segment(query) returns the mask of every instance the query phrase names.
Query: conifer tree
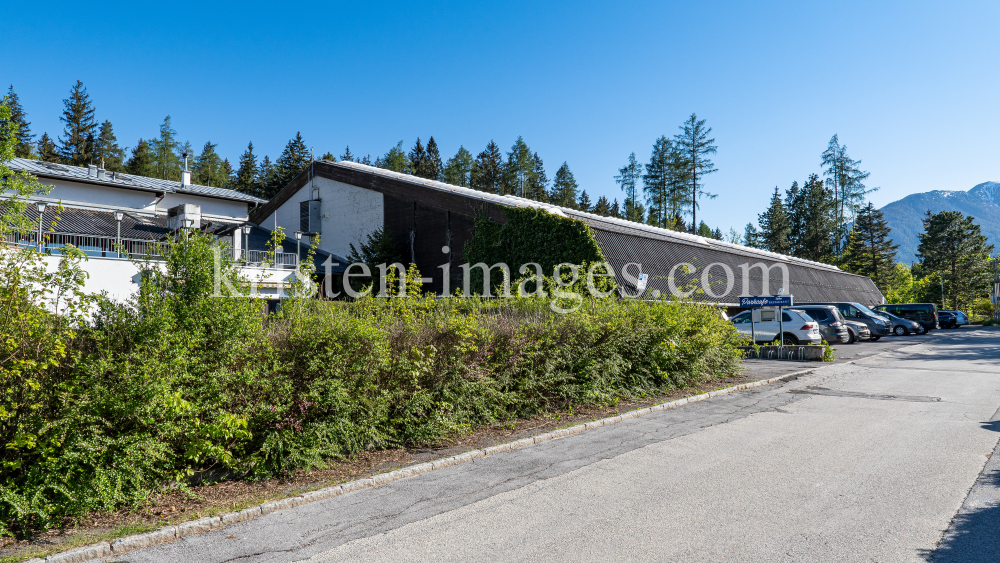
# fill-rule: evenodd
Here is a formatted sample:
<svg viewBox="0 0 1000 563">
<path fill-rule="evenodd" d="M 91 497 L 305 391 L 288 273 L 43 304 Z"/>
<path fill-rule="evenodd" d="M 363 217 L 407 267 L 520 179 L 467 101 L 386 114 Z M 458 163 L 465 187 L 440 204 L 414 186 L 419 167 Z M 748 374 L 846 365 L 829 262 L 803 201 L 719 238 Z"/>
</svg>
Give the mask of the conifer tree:
<svg viewBox="0 0 1000 563">
<path fill-rule="evenodd" d="M 71 89 L 70 96 L 63 100 L 64 108 L 60 121 L 64 123 L 64 132 L 60 140 L 59 152 L 64 163 L 79 166 L 89 164 L 92 159 L 92 145 L 89 141 L 94 135 L 96 124 L 94 115 L 95 111 L 86 89 L 78 79 Z"/>
<path fill-rule="evenodd" d="M 716 228 L 713 232 L 712 237 L 716 240 L 723 240 L 723 234 L 720 228 Z"/>
<path fill-rule="evenodd" d="M 597 215 L 604 216 L 610 216 L 611 211 L 611 207 L 606 197 L 602 195 L 597 201 L 592 212 Z"/>
<path fill-rule="evenodd" d="M 622 216 L 621 208 L 617 199 L 615 199 L 609 209 L 609 216 L 616 218 L 621 218 Z"/>
<path fill-rule="evenodd" d="M 337 162 L 338 160 L 336 156 L 331 152 L 327 151 L 325 154 L 320 157 L 320 161 L 321 160 L 332 162 Z"/>
<path fill-rule="evenodd" d="M 414 145 L 411 149 L 408 155 L 409 166 L 409 170 L 404 172 L 415 176 L 427 178 L 428 169 L 427 154 L 426 150 L 418 137 Z"/>
<path fill-rule="evenodd" d="M 690 200 L 692 223 L 692 233 L 697 223 L 696 213 L 698 206 L 698 198 L 703 196 L 713 199 L 717 196 L 704 191 L 703 186 L 699 181 L 706 175 L 717 171 L 707 155 L 716 153 L 715 138 L 707 138 L 713 129 L 705 126 L 706 120 L 698 120 L 694 112 L 690 117 L 680 128 L 682 133 L 675 135 L 675 142 L 683 156 L 689 182 L 688 196 Z"/>
<path fill-rule="evenodd" d="M 7 132 L 16 126 L 14 154 L 15 158 L 34 158 L 35 154 L 33 138 L 36 136 L 30 133 L 30 122 L 26 122 L 26 115 L 19 101 L 18 95 L 13 90 L 13 86 L 10 85 L 8 93 L 6 97 L 10 115 L 7 119 L 0 120 L 0 133 L 6 137 Z"/>
<path fill-rule="evenodd" d="M 118 146 L 116 137 L 113 131 L 113 127 L 110 121 L 106 120 L 100 126 L 99 134 L 94 144 L 93 157 L 95 161 L 99 163 L 103 160 L 105 169 L 111 171 L 117 171 L 121 170 L 124 163 L 125 155 L 125 151 Z"/>
<path fill-rule="evenodd" d="M 350 150 L 349 145 L 347 145 L 344 154 L 341 154 L 340 161 L 354 162 L 354 156 Z"/>
<path fill-rule="evenodd" d="M 489 193 L 497 194 L 501 193 L 503 181 L 503 164 L 501 152 L 497 144 L 492 139 L 485 149 L 477 156 L 472 176 L 472 188 Z"/>
<path fill-rule="evenodd" d="M 616 181 L 625 194 L 624 208 L 625 214 L 624 218 L 633 221 L 641 222 L 644 220 L 638 214 L 638 190 L 639 182 L 642 176 L 642 166 L 637 160 L 634 152 L 630 154 L 628 162 L 625 166 L 619 169 L 619 174 L 614 177 Z"/>
<path fill-rule="evenodd" d="M 530 149 L 524 141 L 522 136 L 519 136 L 507 154 L 507 160 L 503 168 L 503 181 L 500 195 L 512 195 L 524 197 L 535 168 L 535 163 Z"/>
<path fill-rule="evenodd" d="M 528 178 L 523 197 L 538 201 L 548 201 L 549 197 L 547 183 L 548 185 L 548 179 L 545 171 L 543 162 L 536 151 L 532 156 L 532 171 Z"/>
<path fill-rule="evenodd" d="M 57 148 L 53 140 L 48 135 L 46 131 L 38 141 L 36 147 L 36 153 L 38 158 L 43 161 L 57 163 L 62 161 Z"/>
<path fill-rule="evenodd" d="M 263 199 L 269 199 L 274 195 L 271 191 L 273 186 L 276 185 L 276 169 L 273 163 L 270 161 L 269 156 L 265 155 L 259 166 L 257 182 L 258 186 L 257 191 L 254 195 Z"/>
<path fill-rule="evenodd" d="M 471 187 L 472 177 L 472 173 L 474 162 L 472 154 L 461 145 L 456 154 L 448 160 L 444 168 L 444 177 L 443 181 L 449 184 L 465 187 Z"/>
<path fill-rule="evenodd" d="M 760 233 L 757 228 L 753 223 L 747 223 L 742 240 L 743 245 L 753 248 L 761 248 L 762 246 Z"/>
<path fill-rule="evenodd" d="M 584 212 L 592 212 L 592 204 L 589 196 L 585 190 L 583 190 L 580 195 L 576 208 Z"/>
<path fill-rule="evenodd" d="M 835 253 L 839 257 L 843 250 L 843 243 L 847 234 L 846 230 L 848 224 L 863 204 L 866 195 L 877 190 L 867 188 L 863 182 L 869 177 L 870 173 L 860 169 L 861 160 L 852 160 L 847 153 L 847 145 L 840 145 L 838 135 L 835 134 L 828 143 L 828 148 L 821 154 L 821 164 L 825 167 L 824 175 L 829 176 L 834 199 L 834 219 L 837 230 L 835 236 Z"/>
<path fill-rule="evenodd" d="M 242 154 L 239 161 L 239 167 L 235 175 L 233 186 L 235 190 L 254 196 L 261 197 L 262 191 L 259 184 L 258 173 L 257 158 L 253 151 L 253 146 L 252 141 L 248 143 L 247 149 Z"/>
<path fill-rule="evenodd" d="M 267 194 L 266 199 L 270 199 L 301 173 L 310 162 L 310 155 L 299 131 L 295 137 L 289 140 L 275 164 L 272 182 L 267 188 Z"/>
<path fill-rule="evenodd" d="M 228 181 L 228 174 L 225 174 L 222 169 L 222 160 L 216 151 L 217 144 L 207 141 L 201 152 L 194 160 L 192 170 L 195 183 L 211 187 L 220 187 Z"/>
<path fill-rule="evenodd" d="M 124 163 L 124 171 L 129 174 L 146 177 L 155 177 L 156 170 L 149 143 L 140 138 L 135 148 L 131 149 L 131 155 L 128 160 Z"/>
<path fill-rule="evenodd" d="M 781 254 L 787 254 L 789 250 L 789 238 L 790 228 L 787 213 L 776 186 L 768 209 L 763 214 L 759 215 L 760 233 L 759 241 L 764 249 Z"/>
<path fill-rule="evenodd" d="M 951 308 L 958 309 L 970 304 L 975 297 L 987 294 L 991 281 L 990 258 L 995 246 L 987 244 L 988 238 L 982 234 L 980 225 L 976 224 L 973 216 L 966 216 L 957 211 L 943 211 L 933 215 L 929 210 L 923 220 L 924 232 L 919 235 L 920 240 L 917 256 L 921 261 L 921 270 L 927 274 L 936 274 L 942 277 Z"/>
<path fill-rule="evenodd" d="M 834 238 L 836 230 L 833 220 L 834 201 L 824 182 L 815 174 L 811 174 L 801 189 L 796 181 L 786 192 L 785 205 L 787 210 L 789 227 L 789 253 L 794 256 L 820 262 L 831 262 L 834 250 Z"/>
<path fill-rule="evenodd" d="M 408 173 L 411 167 L 410 161 L 403 148 L 403 141 L 401 140 L 397 145 L 389 150 L 381 159 L 380 167 L 399 173 Z"/>
<path fill-rule="evenodd" d="M 586 192 L 580 195 L 580 204 L 577 203 L 577 192 L 578 186 L 567 162 L 564 161 L 554 176 L 550 200 L 553 204 L 573 209 L 579 209 L 582 211 L 589 211 L 589 197 L 586 196 Z M 585 203 L 586 208 L 582 207 Z"/>
<path fill-rule="evenodd" d="M 180 179 L 181 161 L 179 154 L 181 146 L 177 140 L 177 133 L 172 127 L 171 116 L 167 115 L 159 128 L 160 133 L 158 138 L 149 141 L 150 153 L 156 178 L 178 181 Z"/>
<path fill-rule="evenodd" d="M 428 141 L 426 151 L 426 161 L 424 175 L 422 177 L 438 181 L 442 180 L 444 169 L 438 146 L 432 135 Z"/>
<path fill-rule="evenodd" d="M 887 291 L 887 285 L 892 277 L 895 266 L 896 252 L 900 245 L 894 245 L 890 235 L 891 231 L 882 213 L 869 202 L 856 216 L 844 257 L 846 269 L 850 272 L 870 277 L 883 293 Z"/>
<path fill-rule="evenodd" d="M 370 158 L 370 154 L 368 154 L 360 159 L 358 162 L 365 165 L 372 166 L 373 164 Z"/>
<path fill-rule="evenodd" d="M 235 172 L 231 164 L 228 160 L 228 158 L 224 158 L 221 164 L 218 179 L 219 183 L 218 187 L 225 188 L 231 188 L 233 182 L 235 178 Z"/>
<path fill-rule="evenodd" d="M 696 233 L 700 236 L 707 238 L 712 238 L 713 232 L 711 228 L 703 221 L 701 221 L 697 230 Z"/>
</svg>

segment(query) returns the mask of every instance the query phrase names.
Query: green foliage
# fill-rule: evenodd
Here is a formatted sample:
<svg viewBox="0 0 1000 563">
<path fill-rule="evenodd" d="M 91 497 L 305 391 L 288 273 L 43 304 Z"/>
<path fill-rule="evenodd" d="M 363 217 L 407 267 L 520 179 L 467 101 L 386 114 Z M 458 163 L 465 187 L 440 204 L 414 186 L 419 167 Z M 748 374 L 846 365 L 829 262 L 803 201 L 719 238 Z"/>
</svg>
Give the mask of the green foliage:
<svg viewBox="0 0 1000 563">
<path fill-rule="evenodd" d="M 93 148 L 93 159 L 95 164 L 99 164 L 103 163 L 105 169 L 111 171 L 118 171 L 122 169 L 125 156 L 124 150 L 118 146 L 111 122 L 106 120 L 100 124 L 99 133 Z"/>
<path fill-rule="evenodd" d="M 760 232 L 757 238 L 760 247 L 769 251 L 783 254 L 787 254 L 790 249 L 789 238 L 791 227 L 785 205 L 776 186 L 769 207 L 763 214 L 759 215 Z"/>
<path fill-rule="evenodd" d="M 448 160 L 444 168 L 443 177 L 443 181 L 450 184 L 463 187 L 472 187 L 471 181 L 474 164 L 474 160 L 470 152 L 461 145 L 455 156 Z"/>
<path fill-rule="evenodd" d="M 180 156 L 181 146 L 177 139 L 177 133 L 172 126 L 171 116 L 167 115 L 159 128 L 159 137 L 149 140 L 150 168 L 156 178 L 178 181 L 181 179 L 181 160 Z"/>
<path fill-rule="evenodd" d="M 928 273 L 937 273 L 943 282 L 945 296 L 948 308 L 959 309 L 971 304 L 975 298 L 988 295 L 991 281 L 990 255 L 993 251 L 993 245 L 988 245 L 979 225 L 974 222 L 974 218 L 955 211 L 945 211 L 935 214 L 929 212 L 924 220 L 924 232 L 920 236 L 918 255 L 923 270 Z"/>
<path fill-rule="evenodd" d="M 13 85 L 10 85 L 6 96 L 7 100 L 6 104 L 9 109 L 9 116 L 0 120 L 0 135 L 6 136 L 8 130 L 16 129 L 15 133 L 16 143 L 14 150 L 14 156 L 20 158 L 35 158 L 33 135 L 30 131 L 30 123 L 26 118 L 26 114 L 20 103 L 18 95 L 13 91 Z"/>
<path fill-rule="evenodd" d="M 835 361 L 835 351 L 829 343 L 824 340 L 823 342 L 824 348 L 824 352 L 823 356 L 822 361 L 827 362 L 831 362 Z"/>
<path fill-rule="evenodd" d="M 71 89 L 70 96 L 63 100 L 64 110 L 60 120 L 65 124 L 64 131 L 64 136 L 60 138 L 59 152 L 63 162 L 79 166 L 88 164 L 92 162 L 96 123 L 94 115 L 95 111 L 86 89 L 78 79 Z"/>
<path fill-rule="evenodd" d="M 866 207 L 862 208 L 856 217 L 843 258 L 844 265 L 849 272 L 869 276 L 881 291 L 885 291 L 894 273 L 896 251 L 900 245 L 895 245 L 890 237 L 891 231 L 881 212 L 870 203 Z"/>
</svg>

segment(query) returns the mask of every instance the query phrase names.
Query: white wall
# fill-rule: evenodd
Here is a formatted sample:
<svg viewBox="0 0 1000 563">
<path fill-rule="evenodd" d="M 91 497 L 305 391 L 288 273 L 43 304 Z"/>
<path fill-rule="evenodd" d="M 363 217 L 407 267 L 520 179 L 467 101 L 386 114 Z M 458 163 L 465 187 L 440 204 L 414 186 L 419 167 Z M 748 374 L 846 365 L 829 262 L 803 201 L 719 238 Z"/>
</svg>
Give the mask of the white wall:
<svg viewBox="0 0 1000 563">
<path fill-rule="evenodd" d="M 163 211 L 184 203 L 196 204 L 201 206 L 201 214 L 206 215 L 212 215 L 244 221 L 248 216 L 248 203 L 235 201 L 211 198 L 188 194 L 174 193 L 168 193 L 157 207 L 159 210 Z"/>
<path fill-rule="evenodd" d="M 113 187 L 79 183 L 45 178 L 39 180 L 45 185 L 51 186 L 51 191 L 42 197 L 46 199 L 71 203 L 91 204 L 129 210 L 144 211 L 152 214 L 157 197 L 153 192 L 121 189 Z"/>
<path fill-rule="evenodd" d="M 368 235 L 383 226 L 384 216 L 384 201 L 382 193 L 319 177 L 313 179 L 313 185 L 308 184 L 300 189 L 274 212 L 261 222 L 261 226 L 267 229 L 273 229 L 276 217 L 278 226 L 283 227 L 289 237 L 300 228 L 300 202 L 311 200 L 313 187 L 318 188 L 321 201 L 322 230 L 320 240 L 320 249 L 345 258 L 350 252 L 350 244 L 358 245 L 366 241 Z"/>
</svg>

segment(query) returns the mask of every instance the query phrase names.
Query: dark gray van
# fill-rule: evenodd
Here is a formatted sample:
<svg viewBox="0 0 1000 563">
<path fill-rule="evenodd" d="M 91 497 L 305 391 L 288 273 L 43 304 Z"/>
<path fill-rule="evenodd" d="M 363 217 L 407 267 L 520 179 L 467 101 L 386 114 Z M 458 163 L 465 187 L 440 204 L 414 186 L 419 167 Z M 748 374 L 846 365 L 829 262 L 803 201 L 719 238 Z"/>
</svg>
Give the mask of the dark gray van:
<svg viewBox="0 0 1000 563">
<path fill-rule="evenodd" d="M 888 304 L 875 307 L 877 311 L 884 311 L 905 319 L 917 322 L 923 329 L 922 333 L 926 333 L 931 330 L 938 328 L 938 323 L 937 306 L 933 303 L 907 303 L 905 304 Z"/>
<path fill-rule="evenodd" d="M 891 323 L 886 318 L 879 316 L 877 312 L 873 311 L 862 304 L 854 302 L 829 302 L 825 303 L 803 303 L 797 304 L 802 306 L 809 305 L 833 305 L 837 307 L 841 314 L 846 320 L 862 322 L 868 326 L 871 333 L 871 340 L 876 341 L 883 336 L 887 336 L 891 334 Z"/>
</svg>

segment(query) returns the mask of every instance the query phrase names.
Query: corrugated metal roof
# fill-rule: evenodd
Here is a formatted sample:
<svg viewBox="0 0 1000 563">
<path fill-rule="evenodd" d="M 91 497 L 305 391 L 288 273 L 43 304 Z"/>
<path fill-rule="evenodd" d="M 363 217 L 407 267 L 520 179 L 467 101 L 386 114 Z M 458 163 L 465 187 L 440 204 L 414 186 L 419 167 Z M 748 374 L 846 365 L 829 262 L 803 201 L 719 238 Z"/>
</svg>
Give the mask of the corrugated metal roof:
<svg viewBox="0 0 1000 563">
<path fill-rule="evenodd" d="M 23 170 L 36 176 L 97 184 L 130 189 L 159 192 L 190 194 L 200 196 L 262 204 L 265 200 L 233 190 L 199 185 L 182 186 L 180 182 L 112 172 L 107 172 L 102 180 L 91 174 L 89 168 L 18 158 L 8 161 L 7 166 L 14 170 Z"/>
</svg>

